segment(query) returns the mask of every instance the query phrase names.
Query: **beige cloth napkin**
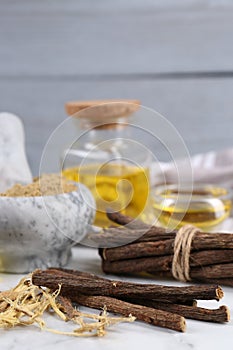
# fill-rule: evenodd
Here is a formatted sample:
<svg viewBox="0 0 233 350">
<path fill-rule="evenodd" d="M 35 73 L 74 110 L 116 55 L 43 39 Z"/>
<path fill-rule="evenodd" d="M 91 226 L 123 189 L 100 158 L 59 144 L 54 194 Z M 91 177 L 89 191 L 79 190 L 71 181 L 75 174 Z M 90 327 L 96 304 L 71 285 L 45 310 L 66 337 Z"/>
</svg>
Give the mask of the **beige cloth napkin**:
<svg viewBox="0 0 233 350">
<path fill-rule="evenodd" d="M 197 154 L 189 159 L 185 159 L 179 160 L 175 163 L 166 163 L 152 164 L 151 169 L 151 176 L 152 186 L 158 183 L 162 183 L 164 178 L 165 178 L 167 182 L 177 182 L 177 174 L 176 163 L 179 167 L 179 171 L 182 171 L 183 179 L 190 183 L 190 172 L 188 171 L 189 167 L 187 165 L 191 164 L 192 169 L 193 173 L 193 181 L 200 183 L 216 183 L 225 185 L 233 188 L 233 148 L 220 151 L 215 152 L 215 151 L 210 152 L 201 154 Z"/>
</svg>

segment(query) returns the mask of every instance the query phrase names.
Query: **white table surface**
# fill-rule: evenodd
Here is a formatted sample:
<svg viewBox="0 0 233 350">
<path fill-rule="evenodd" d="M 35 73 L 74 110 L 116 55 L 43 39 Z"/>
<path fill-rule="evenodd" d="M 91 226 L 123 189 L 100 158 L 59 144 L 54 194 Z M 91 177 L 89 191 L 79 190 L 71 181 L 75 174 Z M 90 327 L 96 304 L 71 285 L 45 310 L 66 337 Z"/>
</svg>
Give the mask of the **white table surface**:
<svg viewBox="0 0 233 350">
<path fill-rule="evenodd" d="M 94 337 L 90 338 L 78 338 L 52 334 L 45 331 L 41 331 L 37 326 L 23 327 L 18 327 L 8 330 L 0 330 L 0 349 L 8 350 L 50 349 L 54 349 L 58 350 L 66 348 L 70 350 L 75 349 L 95 350 L 100 349 L 117 350 L 132 349 L 137 350 L 145 348 L 166 349 L 172 350 L 193 349 L 203 350 L 210 349 L 232 349 L 233 343 L 233 322 L 231 321 L 227 324 L 218 324 L 187 320 L 187 329 L 186 333 L 180 333 L 148 325 L 141 322 L 125 323 L 110 327 L 105 337 L 101 338 Z M 101 274 L 101 263 L 96 250 L 82 247 L 75 247 L 73 250 L 73 256 L 69 266 L 73 268 L 98 274 Z M 221 304 L 226 304 L 233 313 L 233 289 L 224 287 L 225 298 L 219 303 L 213 301 L 205 302 L 201 302 L 200 305 L 210 307 L 216 307 Z M 6 290 L 16 285 L 22 275 L 6 274 L 0 274 L 0 290 Z M 49 326 L 65 330 L 71 329 L 67 323 L 62 323 L 55 318 L 50 316 L 46 318 Z M 157 282 L 172 285 L 182 285 L 176 282 L 140 279 L 131 278 L 130 281 L 135 281 L 155 283 Z"/>
</svg>

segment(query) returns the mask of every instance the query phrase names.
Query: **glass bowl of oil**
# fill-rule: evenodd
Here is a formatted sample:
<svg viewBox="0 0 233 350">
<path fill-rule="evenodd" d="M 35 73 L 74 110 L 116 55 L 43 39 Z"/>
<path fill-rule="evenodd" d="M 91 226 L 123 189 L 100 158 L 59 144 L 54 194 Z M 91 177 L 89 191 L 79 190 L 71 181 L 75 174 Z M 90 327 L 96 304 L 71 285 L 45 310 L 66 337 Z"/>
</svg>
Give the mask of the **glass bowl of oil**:
<svg viewBox="0 0 233 350">
<path fill-rule="evenodd" d="M 158 221 L 163 226 L 174 229 L 182 226 L 186 224 L 191 224 L 196 226 L 205 231 L 211 230 L 217 226 L 230 216 L 232 205 L 232 192 L 227 187 L 208 184 L 196 184 L 192 186 L 188 184 L 179 188 L 178 184 L 170 184 L 156 187 L 152 190 L 153 204 L 154 211 Z"/>
</svg>

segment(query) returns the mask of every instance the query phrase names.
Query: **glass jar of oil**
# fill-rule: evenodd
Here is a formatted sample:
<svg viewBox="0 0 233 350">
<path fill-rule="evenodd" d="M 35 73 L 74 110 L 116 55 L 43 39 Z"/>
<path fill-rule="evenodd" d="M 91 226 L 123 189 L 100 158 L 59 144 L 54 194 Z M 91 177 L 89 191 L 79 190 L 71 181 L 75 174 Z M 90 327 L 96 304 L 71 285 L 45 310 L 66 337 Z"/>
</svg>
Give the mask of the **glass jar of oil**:
<svg viewBox="0 0 233 350">
<path fill-rule="evenodd" d="M 176 185 L 168 185 L 160 186 L 154 189 L 153 194 L 153 205 L 155 214 L 162 226 L 173 228 L 179 228 L 186 224 L 192 224 L 200 228 L 205 231 L 211 230 L 225 220 L 230 215 L 232 207 L 232 200 L 230 190 L 226 188 L 217 185 L 197 184 L 193 186 L 187 185 L 180 188 Z"/>
<path fill-rule="evenodd" d="M 79 131 L 79 136 L 76 141 L 65 150 L 62 156 L 62 163 L 63 175 L 70 180 L 78 181 L 86 185 L 91 191 L 96 201 L 97 212 L 96 217 L 95 224 L 102 227 L 110 225 L 110 222 L 106 216 L 106 209 L 118 211 L 136 218 L 137 217 L 147 222 L 153 221 L 154 217 L 150 196 L 149 166 L 151 161 L 151 154 L 145 147 L 134 140 L 134 135 L 132 135 L 132 127 L 128 128 L 132 121 L 132 115 L 139 109 L 140 105 L 138 101 L 124 101 L 96 101 L 70 102 L 66 104 L 67 115 L 71 115 L 74 121 L 74 125 Z"/>
</svg>

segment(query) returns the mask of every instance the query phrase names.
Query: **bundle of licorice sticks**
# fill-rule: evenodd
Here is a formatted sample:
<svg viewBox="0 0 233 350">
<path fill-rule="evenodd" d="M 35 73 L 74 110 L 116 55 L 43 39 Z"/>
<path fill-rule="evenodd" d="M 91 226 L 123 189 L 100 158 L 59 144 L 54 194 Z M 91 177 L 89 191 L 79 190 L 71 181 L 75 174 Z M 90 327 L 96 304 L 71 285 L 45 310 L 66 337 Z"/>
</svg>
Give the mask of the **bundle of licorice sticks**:
<svg viewBox="0 0 233 350">
<path fill-rule="evenodd" d="M 147 273 L 162 277 L 171 277 L 185 281 L 195 281 L 207 283 L 214 283 L 222 285 L 233 286 L 233 234 L 225 233 L 214 233 L 200 232 L 196 229 L 192 227 L 188 227 L 186 231 L 183 228 L 177 231 L 173 231 L 160 227 L 147 225 L 142 222 L 123 215 L 119 213 L 108 212 L 107 215 L 109 219 L 120 226 L 104 229 L 102 233 L 95 238 L 96 242 L 100 246 L 108 248 L 99 248 L 99 253 L 102 259 L 102 267 L 104 272 L 110 274 L 130 274 Z M 183 233 L 181 230 L 186 232 L 186 236 L 183 242 Z M 181 274 L 177 273 L 177 270 L 181 270 Z"/>
</svg>

